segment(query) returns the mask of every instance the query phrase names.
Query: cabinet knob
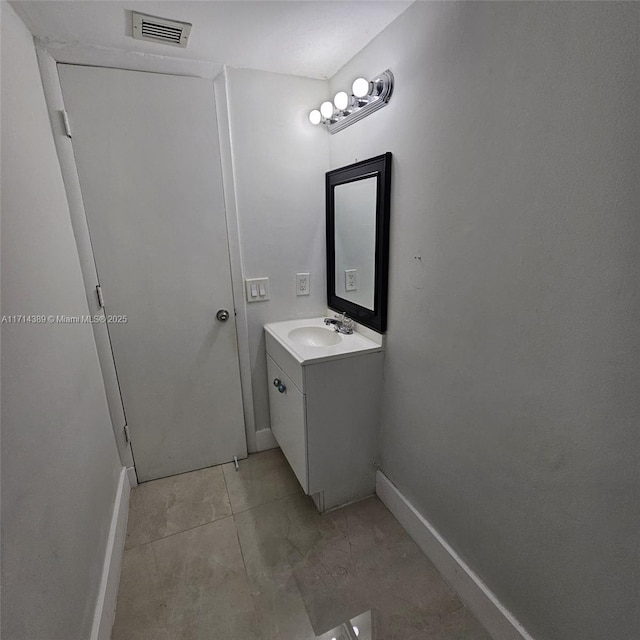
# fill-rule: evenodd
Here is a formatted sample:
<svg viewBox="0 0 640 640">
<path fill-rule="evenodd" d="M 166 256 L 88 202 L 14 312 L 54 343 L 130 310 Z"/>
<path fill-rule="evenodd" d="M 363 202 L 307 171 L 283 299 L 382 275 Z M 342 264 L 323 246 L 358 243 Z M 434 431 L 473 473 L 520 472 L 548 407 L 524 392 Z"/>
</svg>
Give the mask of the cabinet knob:
<svg viewBox="0 0 640 640">
<path fill-rule="evenodd" d="M 273 381 L 274 386 L 277 388 L 280 393 L 284 393 L 286 389 L 286 387 L 279 378 L 275 378 Z"/>
</svg>

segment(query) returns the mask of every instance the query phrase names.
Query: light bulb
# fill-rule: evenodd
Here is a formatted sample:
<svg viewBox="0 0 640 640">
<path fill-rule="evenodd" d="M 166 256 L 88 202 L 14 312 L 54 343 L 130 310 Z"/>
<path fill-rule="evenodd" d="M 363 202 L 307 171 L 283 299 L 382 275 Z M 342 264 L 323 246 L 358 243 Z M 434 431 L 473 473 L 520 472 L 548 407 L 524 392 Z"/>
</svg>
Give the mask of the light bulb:
<svg viewBox="0 0 640 640">
<path fill-rule="evenodd" d="M 353 626 L 353 630 L 356 637 L 359 636 L 359 630 L 357 626 Z"/>
<path fill-rule="evenodd" d="M 324 118 L 329 119 L 331 118 L 334 112 L 334 108 L 333 103 L 329 101 L 326 101 L 321 104 L 320 109 L 321 114 Z"/>
<path fill-rule="evenodd" d="M 322 117 L 321 112 L 317 109 L 313 109 L 309 114 L 309 120 L 311 124 L 316 125 L 320 124 Z"/>
<path fill-rule="evenodd" d="M 370 89 L 370 85 L 369 81 L 364 78 L 357 78 L 352 85 L 352 94 L 358 98 L 362 98 L 368 95 Z"/>
<path fill-rule="evenodd" d="M 348 94 L 344 91 L 340 91 L 335 95 L 334 100 L 334 104 L 336 108 L 341 111 L 345 110 L 349 103 L 349 98 Z"/>
</svg>

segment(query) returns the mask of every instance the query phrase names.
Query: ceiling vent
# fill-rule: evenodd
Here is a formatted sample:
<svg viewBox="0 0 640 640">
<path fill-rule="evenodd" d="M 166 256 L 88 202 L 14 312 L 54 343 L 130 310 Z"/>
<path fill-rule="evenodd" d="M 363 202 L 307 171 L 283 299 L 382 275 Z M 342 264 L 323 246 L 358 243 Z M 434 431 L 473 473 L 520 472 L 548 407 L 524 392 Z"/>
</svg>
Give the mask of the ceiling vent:
<svg viewBox="0 0 640 640">
<path fill-rule="evenodd" d="M 133 38 L 143 40 L 157 42 L 184 48 L 186 47 L 192 25 L 188 23 L 156 17 L 135 12 L 132 12 L 132 30 Z"/>
</svg>

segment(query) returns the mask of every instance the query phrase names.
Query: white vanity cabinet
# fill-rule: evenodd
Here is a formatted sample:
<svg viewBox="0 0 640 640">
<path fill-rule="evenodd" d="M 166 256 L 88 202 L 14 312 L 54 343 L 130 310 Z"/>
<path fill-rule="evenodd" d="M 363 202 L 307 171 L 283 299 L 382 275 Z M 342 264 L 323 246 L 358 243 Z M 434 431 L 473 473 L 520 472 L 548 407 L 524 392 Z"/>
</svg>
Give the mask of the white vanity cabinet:
<svg viewBox="0 0 640 640">
<path fill-rule="evenodd" d="M 287 337 L 292 327 L 308 326 L 310 322 L 321 323 L 322 319 L 269 324 L 265 326 L 271 424 L 272 432 L 305 492 L 313 497 L 320 512 L 373 494 L 375 487 L 375 465 L 380 425 L 380 404 L 383 358 L 382 346 L 362 336 L 341 336 L 341 346 L 307 346 L 288 342 Z"/>
</svg>

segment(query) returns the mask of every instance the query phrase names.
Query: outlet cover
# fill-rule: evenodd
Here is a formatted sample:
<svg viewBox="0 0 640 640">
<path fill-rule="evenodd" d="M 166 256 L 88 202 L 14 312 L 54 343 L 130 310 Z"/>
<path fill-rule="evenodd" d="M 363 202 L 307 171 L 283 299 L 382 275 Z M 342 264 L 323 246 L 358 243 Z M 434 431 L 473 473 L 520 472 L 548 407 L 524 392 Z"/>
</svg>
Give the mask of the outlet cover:
<svg viewBox="0 0 640 640">
<path fill-rule="evenodd" d="M 346 269 L 345 272 L 345 291 L 356 291 L 358 287 L 357 276 L 357 269 Z"/>
<path fill-rule="evenodd" d="M 305 296 L 310 294 L 310 273 L 296 273 L 296 296 Z"/>
</svg>

